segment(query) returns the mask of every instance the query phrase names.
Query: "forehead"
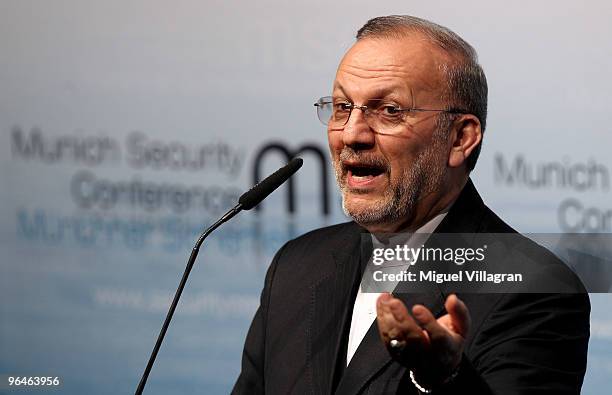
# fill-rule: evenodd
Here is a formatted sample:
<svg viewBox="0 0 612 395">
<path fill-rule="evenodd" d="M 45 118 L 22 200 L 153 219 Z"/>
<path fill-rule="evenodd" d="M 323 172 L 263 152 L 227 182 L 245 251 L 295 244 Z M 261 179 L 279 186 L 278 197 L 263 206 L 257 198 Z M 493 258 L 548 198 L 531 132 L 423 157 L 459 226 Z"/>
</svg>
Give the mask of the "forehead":
<svg viewBox="0 0 612 395">
<path fill-rule="evenodd" d="M 339 66 L 334 83 L 334 91 L 340 90 L 348 94 L 382 97 L 394 92 L 403 94 L 407 92 L 438 93 L 442 87 L 443 79 L 440 64 L 450 61 L 448 55 L 420 35 L 412 35 L 407 37 L 395 38 L 367 38 L 357 41 L 348 51 L 343 58 Z"/>
</svg>

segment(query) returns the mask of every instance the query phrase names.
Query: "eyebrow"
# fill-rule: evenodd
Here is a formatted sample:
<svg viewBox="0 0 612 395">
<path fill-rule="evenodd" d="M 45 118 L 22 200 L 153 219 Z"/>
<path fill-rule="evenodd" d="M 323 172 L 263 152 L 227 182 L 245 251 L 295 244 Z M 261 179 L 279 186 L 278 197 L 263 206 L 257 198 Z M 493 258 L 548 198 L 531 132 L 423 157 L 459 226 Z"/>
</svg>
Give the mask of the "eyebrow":
<svg viewBox="0 0 612 395">
<path fill-rule="evenodd" d="M 412 92 L 410 89 L 408 94 L 404 96 L 397 94 L 398 85 L 390 85 L 392 86 L 380 87 L 375 88 L 370 92 L 370 98 L 383 99 L 391 96 L 392 97 L 403 101 L 412 102 L 413 98 L 412 96 Z M 333 88 L 332 96 L 336 90 L 340 90 L 345 97 L 349 98 L 347 92 L 341 84 L 335 81 Z"/>
</svg>

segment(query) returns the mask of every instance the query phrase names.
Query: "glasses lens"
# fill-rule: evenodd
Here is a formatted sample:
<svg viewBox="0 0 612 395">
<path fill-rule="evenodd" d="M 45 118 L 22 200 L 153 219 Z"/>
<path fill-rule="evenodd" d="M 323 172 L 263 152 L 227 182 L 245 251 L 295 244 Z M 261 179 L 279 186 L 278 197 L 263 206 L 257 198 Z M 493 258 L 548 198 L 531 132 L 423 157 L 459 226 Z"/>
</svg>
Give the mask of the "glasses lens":
<svg viewBox="0 0 612 395">
<path fill-rule="evenodd" d="M 368 102 L 368 107 L 369 111 L 366 118 L 368 123 L 372 129 L 381 134 L 396 134 L 400 133 L 405 129 L 401 126 L 404 124 L 406 111 L 394 103 L 390 103 L 379 99 L 373 99 Z"/>
<path fill-rule="evenodd" d="M 398 106 L 392 103 L 388 103 L 380 99 L 372 99 L 364 106 L 358 106 L 364 113 L 366 121 L 372 129 L 379 133 L 386 134 L 396 134 L 403 130 L 401 127 L 405 117 L 405 110 Z M 322 123 L 332 128 L 344 126 L 348 120 L 354 106 L 353 104 L 345 100 L 337 99 L 336 104 L 331 96 L 327 96 L 319 99 L 315 104 L 317 108 L 317 116 Z"/>
<path fill-rule="evenodd" d="M 317 115 L 319 119 L 324 125 L 328 125 L 329 122 L 332 115 L 333 106 L 332 97 L 323 97 L 318 100 L 316 104 L 317 110 Z"/>
</svg>

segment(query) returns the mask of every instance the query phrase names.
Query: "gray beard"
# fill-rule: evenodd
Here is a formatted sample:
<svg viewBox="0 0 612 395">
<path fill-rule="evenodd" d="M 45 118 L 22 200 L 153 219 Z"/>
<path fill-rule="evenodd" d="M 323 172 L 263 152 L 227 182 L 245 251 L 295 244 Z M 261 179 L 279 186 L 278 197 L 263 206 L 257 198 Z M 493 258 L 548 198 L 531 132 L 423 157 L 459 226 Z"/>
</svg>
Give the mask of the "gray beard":
<svg viewBox="0 0 612 395">
<path fill-rule="evenodd" d="M 349 190 L 344 179 L 340 161 L 334 161 L 335 174 L 342 196 L 342 205 L 344 213 L 362 226 L 387 224 L 408 221 L 414 216 L 417 203 L 424 197 L 430 193 L 441 189 L 444 182 L 447 156 L 441 157 L 444 152 L 443 140 L 438 136 L 434 136 L 434 143 L 430 146 L 416 158 L 412 166 L 403 170 L 400 178 L 401 182 L 390 187 L 385 193 L 383 197 L 367 207 L 357 209 L 349 207 L 346 203 Z"/>
</svg>

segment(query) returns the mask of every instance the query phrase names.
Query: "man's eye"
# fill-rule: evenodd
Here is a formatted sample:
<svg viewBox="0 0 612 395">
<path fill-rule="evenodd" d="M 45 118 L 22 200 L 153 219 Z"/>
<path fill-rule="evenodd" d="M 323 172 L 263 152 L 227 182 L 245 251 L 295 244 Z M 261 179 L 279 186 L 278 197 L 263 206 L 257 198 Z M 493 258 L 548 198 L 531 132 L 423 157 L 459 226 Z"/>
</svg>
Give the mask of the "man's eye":
<svg viewBox="0 0 612 395">
<path fill-rule="evenodd" d="M 347 112 L 351 110 L 351 103 L 341 102 L 339 103 L 334 104 L 334 109 L 337 111 Z"/>
<path fill-rule="evenodd" d="M 386 106 L 383 106 L 381 109 L 382 114 L 385 115 L 397 115 L 401 113 L 401 109 L 399 107 L 393 106 L 388 106 L 390 105 Z"/>
</svg>

